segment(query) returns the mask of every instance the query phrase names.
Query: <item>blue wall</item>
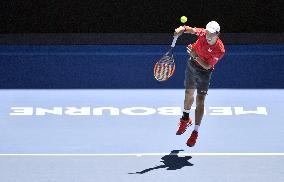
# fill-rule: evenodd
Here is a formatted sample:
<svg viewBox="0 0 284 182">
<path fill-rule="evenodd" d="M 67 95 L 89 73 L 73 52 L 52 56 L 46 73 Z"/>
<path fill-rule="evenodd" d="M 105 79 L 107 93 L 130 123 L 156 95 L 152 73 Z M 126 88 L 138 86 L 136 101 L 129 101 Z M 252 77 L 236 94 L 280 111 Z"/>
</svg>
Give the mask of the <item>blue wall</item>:
<svg viewBox="0 0 284 182">
<path fill-rule="evenodd" d="M 111 45 L 49 46 L 44 45 L 42 46 L 0 46 L 0 87 L 2 88 L 183 88 L 183 80 L 186 61 L 188 57 L 184 46 L 178 45 L 175 49 L 176 67 L 176 71 L 173 77 L 168 81 L 160 83 L 153 79 L 153 66 L 156 60 L 167 50 L 168 46 L 164 45 Z M 284 45 L 225 45 L 226 49 L 226 53 L 224 57 L 216 66 L 212 77 L 211 88 L 284 88 Z"/>
</svg>

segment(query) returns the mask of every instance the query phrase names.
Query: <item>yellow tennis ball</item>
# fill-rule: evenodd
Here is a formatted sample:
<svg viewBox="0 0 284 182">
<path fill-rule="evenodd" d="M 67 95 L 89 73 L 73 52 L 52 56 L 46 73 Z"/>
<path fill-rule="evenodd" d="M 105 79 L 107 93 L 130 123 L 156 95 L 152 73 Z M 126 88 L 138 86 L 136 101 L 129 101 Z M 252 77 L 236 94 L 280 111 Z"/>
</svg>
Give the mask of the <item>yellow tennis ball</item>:
<svg viewBox="0 0 284 182">
<path fill-rule="evenodd" d="M 180 19 L 181 23 L 183 23 L 187 22 L 187 17 L 185 16 L 181 16 Z"/>
</svg>

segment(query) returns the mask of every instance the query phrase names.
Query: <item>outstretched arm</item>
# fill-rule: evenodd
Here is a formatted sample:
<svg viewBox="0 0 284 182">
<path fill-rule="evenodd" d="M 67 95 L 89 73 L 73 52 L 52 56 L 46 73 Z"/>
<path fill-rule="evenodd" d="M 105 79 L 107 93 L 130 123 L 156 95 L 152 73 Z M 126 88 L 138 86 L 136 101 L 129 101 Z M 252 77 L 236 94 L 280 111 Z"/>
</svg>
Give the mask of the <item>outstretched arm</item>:
<svg viewBox="0 0 284 182">
<path fill-rule="evenodd" d="M 184 29 L 184 33 L 189 33 L 194 34 L 195 32 L 195 28 L 188 26 L 183 26 L 185 30 Z"/>
<path fill-rule="evenodd" d="M 195 32 L 195 28 L 193 28 L 189 26 L 181 26 L 177 28 L 176 27 L 174 34 L 175 35 L 181 35 L 183 33 L 189 33 L 194 34 Z"/>
</svg>

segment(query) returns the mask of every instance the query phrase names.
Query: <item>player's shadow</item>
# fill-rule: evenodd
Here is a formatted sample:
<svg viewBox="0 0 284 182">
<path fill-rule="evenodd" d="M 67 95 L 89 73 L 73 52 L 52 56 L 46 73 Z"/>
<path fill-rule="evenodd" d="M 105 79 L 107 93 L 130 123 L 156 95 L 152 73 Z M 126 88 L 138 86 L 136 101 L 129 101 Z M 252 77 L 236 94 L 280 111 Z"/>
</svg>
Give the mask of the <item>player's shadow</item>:
<svg viewBox="0 0 284 182">
<path fill-rule="evenodd" d="M 153 170 L 162 168 L 166 168 L 166 170 L 175 170 L 180 169 L 186 166 L 191 166 L 195 165 L 191 163 L 187 160 L 189 160 L 193 157 L 189 156 L 184 156 L 182 157 L 178 156 L 178 153 L 184 150 L 172 150 L 170 154 L 166 155 L 161 158 L 162 159 L 160 162 L 164 163 L 158 166 L 153 167 L 146 169 L 143 170 L 138 172 L 132 173 L 127 173 L 130 174 L 143 174 Z"/>
</svg>

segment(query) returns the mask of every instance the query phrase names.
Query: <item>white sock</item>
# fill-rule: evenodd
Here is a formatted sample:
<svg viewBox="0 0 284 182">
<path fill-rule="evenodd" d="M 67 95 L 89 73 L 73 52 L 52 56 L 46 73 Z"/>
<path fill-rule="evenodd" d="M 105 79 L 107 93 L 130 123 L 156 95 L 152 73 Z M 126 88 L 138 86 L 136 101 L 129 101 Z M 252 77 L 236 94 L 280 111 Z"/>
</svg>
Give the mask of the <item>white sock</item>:
<svg viewBox="0 0 284 182">
<path fill-rule="evenodd" d="M 190 110 L 188 110 L 184 109 L 183 112 L 188 113 L 190 113 Z"/>
<path fill-rule="evenodd" d="M 195 125 L 194 130 L 198 132 L 199 126 L 200 125 Z"/>
</svg>

